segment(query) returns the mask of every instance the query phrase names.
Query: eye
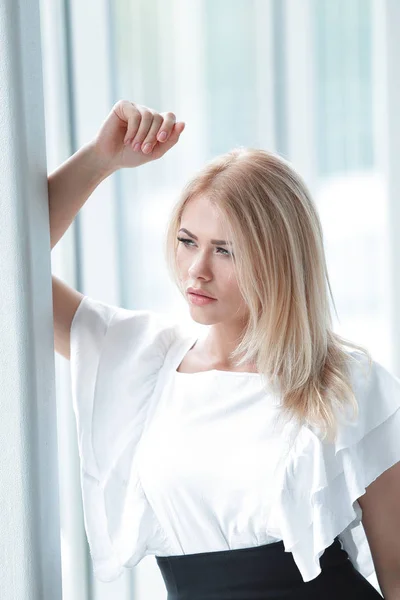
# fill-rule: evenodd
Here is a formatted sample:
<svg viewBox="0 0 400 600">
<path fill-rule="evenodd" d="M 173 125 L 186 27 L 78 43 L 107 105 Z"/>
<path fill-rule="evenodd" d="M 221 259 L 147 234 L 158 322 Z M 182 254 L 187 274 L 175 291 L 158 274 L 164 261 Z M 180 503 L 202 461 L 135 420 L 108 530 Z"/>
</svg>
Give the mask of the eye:
<svg viewBox="0 0 400 600">
<path fill-rule="evenodd" d="M 177 237 L 178 241 L 182 243 L 186 246 L 189 246 L 191 242 L 192 244 L 193 242 L 194 241 L 188 238 Z M 223 248 L 219 247 L 216 249 L 222 251 L 219 253 L 225 256 L 232 256 L 230 252 Z"/>
</svg>

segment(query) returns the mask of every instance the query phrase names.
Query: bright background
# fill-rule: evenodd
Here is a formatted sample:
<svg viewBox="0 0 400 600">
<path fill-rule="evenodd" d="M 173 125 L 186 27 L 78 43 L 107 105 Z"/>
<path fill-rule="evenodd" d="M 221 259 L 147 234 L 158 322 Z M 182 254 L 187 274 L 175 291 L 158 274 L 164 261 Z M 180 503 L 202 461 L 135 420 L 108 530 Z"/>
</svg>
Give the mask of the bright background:
<svg viewBox="0 0 400 600">
<path fill-rule="evenodd" d="M 395 373 L 399 363 L 398 323 L 395 308 L 399 285 L 395 265 L 400 259 L 395 226 L 395 177 L 390 171 L 392 147 L 387 108 L 392 92 L 387 77 L 388 43 L 384 33 L 386 1 L 366 0 L 112 0 L 42 0 L 42 25 L 48 164 L 49 172 L 94 136 L 115 101 L 125 98 L 161 111 L 171 110 L 187 124 L 179 144 L 160 161 L 114 174 L 97 189 L 52 254 L 53 272 L 84 293 L 110 303 L 130 308 L 145 308 L 187 316 L 187 306 L 167 276 L 163 254 L 163 244 L 169 212 L 187 178 L 207 160 L 240 144 L 277 151 L 290 160 L 306 181 L 317 204 L 323 227 L 328 267 L 339 320 L 333 311 L 336 330 L 347 338 L 367 346 L 373 357 Z M 167 595 L 154 557 L 146 557 L 137 567 L 112 584 L 102 584 L 92 579 L 80 505 L 75 429 L 68 386 L 69 365 L 57 355 L 57 389 L 60 425 L 59 437 L 64 600 L 163 599 Z"/>
</svg>

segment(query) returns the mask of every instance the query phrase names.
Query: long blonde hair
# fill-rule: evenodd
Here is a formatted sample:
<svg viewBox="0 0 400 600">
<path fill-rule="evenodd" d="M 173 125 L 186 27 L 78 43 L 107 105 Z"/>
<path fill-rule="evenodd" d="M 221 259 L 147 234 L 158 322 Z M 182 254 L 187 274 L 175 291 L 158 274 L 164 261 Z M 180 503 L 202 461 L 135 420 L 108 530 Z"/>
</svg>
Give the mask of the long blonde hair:
<svg viewBox="0 0 400 600">
<path fill-rule="evenodd" d="M 329 302 L 328 289 L 336 311 L 328 275 L 323 243 L 323 234 L 318 214 L 305 183 L 288 162 L 276 154 L 259 149 L 238 147 L 210 161 L 188 181 L 172 211 L 165 242 L 166 261 L 171 278 L 185 297 L 176 264 L 177 236 L 184 207 L 192 198 L 205 194 L 222 217 L 226 232 L 233 242 L 235 271 L 239 288 L 249 309 L 249 319 L 239 343 L 230 356 L 237 366 L 250 362 L 256 365 L 259 373 L 280 391 L 283 415 L 322 429 L 323 437 L 333 441 L 337 431 L 336 409 L 351 405 L 357 418 L 358 406 L 350 381 L 349 360 L 357 360 L 355 353 L 348 353 L 343 346 L 354 348 L 367 356 L 370 367 L 373 362 L 368 350 L 343 338 L 333 331 Z"/>
</svg>

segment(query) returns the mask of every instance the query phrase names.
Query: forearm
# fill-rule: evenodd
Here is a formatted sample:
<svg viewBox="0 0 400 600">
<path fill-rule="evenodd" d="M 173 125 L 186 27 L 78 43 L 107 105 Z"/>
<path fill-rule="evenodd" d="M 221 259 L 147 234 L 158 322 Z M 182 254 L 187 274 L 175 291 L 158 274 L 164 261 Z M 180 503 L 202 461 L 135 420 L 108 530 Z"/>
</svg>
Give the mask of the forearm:
<svg viewBox="0 0 400 600">
<path fill-rule="evenodd" d="M 92 144 L 86 144 L 55 170 L 48 178 L 49 215 L 50 227 L 51 249 L 56 245 L 73 221 L 78 212 L 99 184 L 113 172 L 102 165 L 94 152 Z"/>
<path fill-rule="evenodd" d="M 400 600 L 400 571 L 397 569 L 393 571 L 386 570 L 382 573 L 383 572 L 377 572 L 377 576 L 379 585 L 382 593 L 385 600 Z"/>
</svg>

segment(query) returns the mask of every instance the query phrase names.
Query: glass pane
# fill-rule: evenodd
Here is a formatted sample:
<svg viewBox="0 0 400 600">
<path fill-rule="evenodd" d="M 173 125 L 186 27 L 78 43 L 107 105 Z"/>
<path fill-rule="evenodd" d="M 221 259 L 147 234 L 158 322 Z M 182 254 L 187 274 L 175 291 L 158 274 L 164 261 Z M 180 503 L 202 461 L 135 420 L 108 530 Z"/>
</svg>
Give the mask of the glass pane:
<svg viewBox="0 0 400 600">
<path fill-rule="evenodd" d="M 339 318 L 335 328 L 344 336 L 368 346 L 376 358 L 388 363 L 390 359 L 390 326 L 387 308 L 389 289 L 388 257 L 385 241 L 387 234 L 387 201 L 382 177 L 375 159 L 373 88 L 373 27 L 371 2 L 367 0 L 348 2 L 344 0 L 314 0 L 313 7 L 315 46 L 316 166 L 315 196 L 323 223 L 329 271 Z"/>
</svg>

